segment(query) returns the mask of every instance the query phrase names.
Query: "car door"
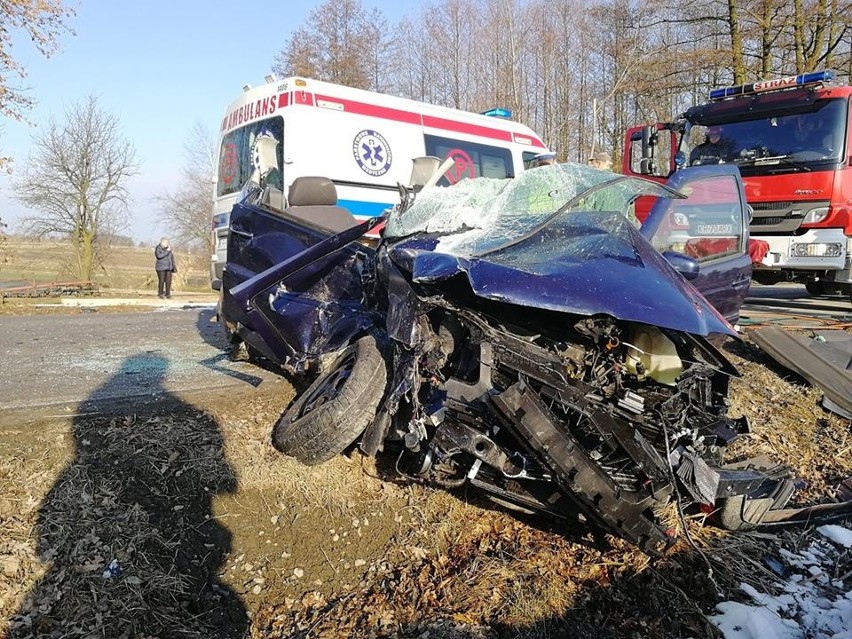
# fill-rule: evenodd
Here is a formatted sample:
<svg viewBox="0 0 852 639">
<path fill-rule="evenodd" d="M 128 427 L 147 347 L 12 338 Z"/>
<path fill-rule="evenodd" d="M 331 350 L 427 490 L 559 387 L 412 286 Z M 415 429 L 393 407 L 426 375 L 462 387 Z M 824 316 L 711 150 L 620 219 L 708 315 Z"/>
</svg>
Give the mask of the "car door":
<svg viewBox="0 0 852 639">
<path fill-rule="evenodd" d="M 748 213 L 743 184 L 737 168 L 731 165 L 714 165 L 688 168 L 678 171 L 668 181 L 666 185 L 686 195 L 685 199 L 660 199 L 656 201 L 642 227 L 642 232 L 660 252 L 673 250 L 698 261 L 700 274 L 691 282 L 714 307 L 734 325 L 738 320 L 740 308 L 748 291 L 751 275 L 751 262 L 748 252 Z"/>
<path fill-rule="evenodd" d="M 220 315 L 227 326 L 231 326 L 241 338 L 267 357 L 278 363 L 318 356 L 327 349 L 346 344 L 349 338 L 370 322 L 362 308 L 364 295 L 362 273 L 370 248 L 355 243 L 371 224 L 356 224 L 339 233 L 311 222 L 315 214 L 332 207 L 304 206 L 278 210 L 247 200 L 236 203 L 231 213 L 227 262 L 223 273 Z"/>
</svg>

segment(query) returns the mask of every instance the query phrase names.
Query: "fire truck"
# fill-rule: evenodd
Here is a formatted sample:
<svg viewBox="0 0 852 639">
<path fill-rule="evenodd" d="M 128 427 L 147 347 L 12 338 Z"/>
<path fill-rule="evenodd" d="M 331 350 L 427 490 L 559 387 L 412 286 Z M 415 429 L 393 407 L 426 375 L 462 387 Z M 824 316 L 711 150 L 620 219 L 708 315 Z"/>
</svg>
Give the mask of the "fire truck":
<svg viewBox="0 0 852 639">
<path fill-rule="evenodd" d="M 802 283 L 812 295 L 841 294 L 852 297 L 852 153 L 849 106 L 852 87 L 836 83 L 832 71 L 822 71 L 711 90 L 708 103 L 693 106 L 674 121 L 632 128 L 626 133 L 623 173 L 662 179 L 682 167 L 704 164 L 736 164 L 744 181 L 747 200 L 753 211 L 750 226 L 754 260 L 753 280 L 767 285 L 789 280 Z"/>
</svg>

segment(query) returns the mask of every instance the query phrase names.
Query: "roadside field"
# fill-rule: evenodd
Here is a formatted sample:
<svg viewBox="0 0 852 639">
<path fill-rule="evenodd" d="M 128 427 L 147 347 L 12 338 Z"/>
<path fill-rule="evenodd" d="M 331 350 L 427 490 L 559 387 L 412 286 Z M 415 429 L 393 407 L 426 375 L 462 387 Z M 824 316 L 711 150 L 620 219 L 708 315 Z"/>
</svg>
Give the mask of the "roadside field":
<svg viewBox="0 0 852 639">
<path fill-rule="evenodd" d="M 53 240 L 36 240 L 11 236 L 5 240 L 2 256 L 6 260 L 0 260 L 0 283 L 37 284 L 72 281 L 76 279 L 74 268 L 74 255 L 69 243 Z M 94 282 L 104 291 L 116 290 L 123 291 L 156 292 L 157 282 L 154 267 L 153 247 L 116 246 L 110 249 L 96 268 Z M 173 280 L 174 291 L 209 292 L 209 258 L 205 255 L 182 251 L 180 246 L 174 247 L 178 270 Z"/>
<path fill-rule="evenodd" d="M 29 424 L 0 427 L 0 637 L 84 636 L 135 637 L 375 637 L 471 639 L 720 637 L 709 618 L 717 601 L 745 598 L 739 587 L 743 582 L 762 592 L 779 593 L 781 580 L 775 569 L 787 550 L 804 548 L 816 532 L 801 528 L 775 533 L 728 534 L 703 524 L 701 515 L 688 519 L 691 543 L 685 536 L 666 558 L 653 561 L 618 539 L 596 535 L 585 525 L 514 516 L 472 492 L 429 489 L 396 473 L 392 456 L 369 460 L 352 451 L 320 466 L 306 467 L 276 452 L 269 442 L 272 425 L 294 394 L 265 392 L 261 387 L 237 394 L 171 398 L 149 412 L 130 407 L 99 416 L 42 416 Z M 755 431 L 737 452 L 762 453 L 791 465 L 806 484 L 796 499 L 810 500 L 831 495 L 838 482 L 852 473 L 851 423 L 817 407 L 821 393 L 781 370 L 748 342 L 726 348 L 744 376 L 733 381 L 732 416 L 747 415 Z M 834 578 L 850 578 L 852 549 L 837 559 Z"/>
</svg>

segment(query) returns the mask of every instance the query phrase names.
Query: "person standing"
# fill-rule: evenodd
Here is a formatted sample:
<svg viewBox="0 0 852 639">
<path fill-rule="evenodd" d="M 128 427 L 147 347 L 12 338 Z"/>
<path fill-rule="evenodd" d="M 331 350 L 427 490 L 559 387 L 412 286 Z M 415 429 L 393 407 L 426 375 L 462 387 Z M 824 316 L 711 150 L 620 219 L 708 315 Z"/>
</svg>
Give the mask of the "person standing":
<svg viewBox="0 0 852 639">
<path fill-rule="evenodd" d="M 167 299 L 171 297 L 171 284 L 173 274 L 176 270 L 174 258 L 168 239 L 164 237 L 160 241 L 154 250 L 156 260 L 155 267 L 158 279 L 158 297 Z"/>
</svg>

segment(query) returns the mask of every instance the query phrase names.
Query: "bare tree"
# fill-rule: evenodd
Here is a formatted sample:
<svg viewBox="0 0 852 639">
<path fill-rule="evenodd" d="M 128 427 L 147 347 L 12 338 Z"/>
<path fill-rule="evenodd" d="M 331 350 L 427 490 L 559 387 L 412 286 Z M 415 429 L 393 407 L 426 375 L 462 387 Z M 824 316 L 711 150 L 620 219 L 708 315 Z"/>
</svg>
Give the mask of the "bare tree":
<svg viewBox="0 0 852 639">
<path fill-rule="evenodd" d="M 380 78 L 376 70 L 383 66 L 382 59 L 388 49 L 381 29 L 376 27 L 385 19 L 378 10 L 366 13 L 360 0 L 327 0 L 310 13 L 308 24 L 294 31 L 284 49 L 276 54 L 272 70 L 280 75 L 301 75 L 364 89 L 377 89 Z"/>
<path fill-rule="evenodd" d="M 65 122 L 59 124 L 51 117 L 45 130 L 34 138 L 33 151 L 22 174 L 13 183 L 16 198 L 33 212 L 22 221 L 22 228 L 38 237 L 57 236 L 69 238 L 75 250 L 79 277 L 83 280 L 91 280 L 96 259 L 102 247 L 101 234 L 114 234 L 122 227 L 126 218 L 128 195 L 125 185 L 128 178 L 137 173 L 133 145 L 122 137 L 118 118 L 100 109 L 96 97 L 90 97 L 65 109 Z"/>
<path fill-rule="evenodd" d="M 58 49 L 57 38 L 66 29 L 65 20 L 74 15 L 74 10 L 65 6 L 61 0 L 0 0 L 0 115 L 20 120 L 34 102 L 22 86 L 15 86 L 15 78 L 21 82 L 26 76 L 26 69 L 12 54 L 12 34 L 17 31 L 24 31 L 41 54 L 49 58 Z M 8 169 L 10 158 L 0 156 L 0 169 Z M 0 242 L 5 239 L 2 230 L 5 226 L 0 217 Z"/>
<path fill-rule="evenodd" d="M 380 25 L 375 14 L 365 21 L 359 0 L 328 0 L 320 5 L 277 57 L 278 71 L 296 73 L 399 94 L 409 98 L 475 111 L 494 106 L 510 108 L 517 120 L 530 126 L 565 159 L 583 160 L 596 145 L 610 151 L 617 161 L 625 129 L 636 124 L 670 118 L 707 98 L 709 88 L 830 66 L 840 71 L 841 78 L 852 75 L 852 2 L 848 0 L 528 0 L 428 0 L 395 25 L 370 30 L 364 24 Z M 383 41 L 383 33 L 394 35 L 388 46 Z"/>
<path fill-rule="evenodd" d="M 5 229 L 7 225 L 0 220 L 0 268 L 9 261 L 9 254 L 8 241 L 7 237 L 5 233 Z"/>
<path fill-rule="evenodd" d="M 40 53 L 48 57 L 56 52 L 58 35 L 67 29 L 65 20 L 74 14 L 74 10 L 67 6 L 60 0 L 0 0 L 0 115 L 21 119 L 25 111 L 32 106 L 32 100 L 23 89 L 12 85 L 13 77 L 22 80 L 26 77 L 26 69 L 12 54 L 12 36 L 15 31 L 24 31 Z"/>
<path fill-rule="evenodd" d="M 212 252 L 211 215 L 214 183 L 216 172 L 216 153 L 214 132 L 198 121 L 189 132 L 184 147 L 185 164 L 181 171 L 181 181 L 174 191 L 164 193 L 156 197 L 161 218 L 168 226 L 172 235 L 185 245 L 200 248 L 209 256 Z"/>
</svg>

